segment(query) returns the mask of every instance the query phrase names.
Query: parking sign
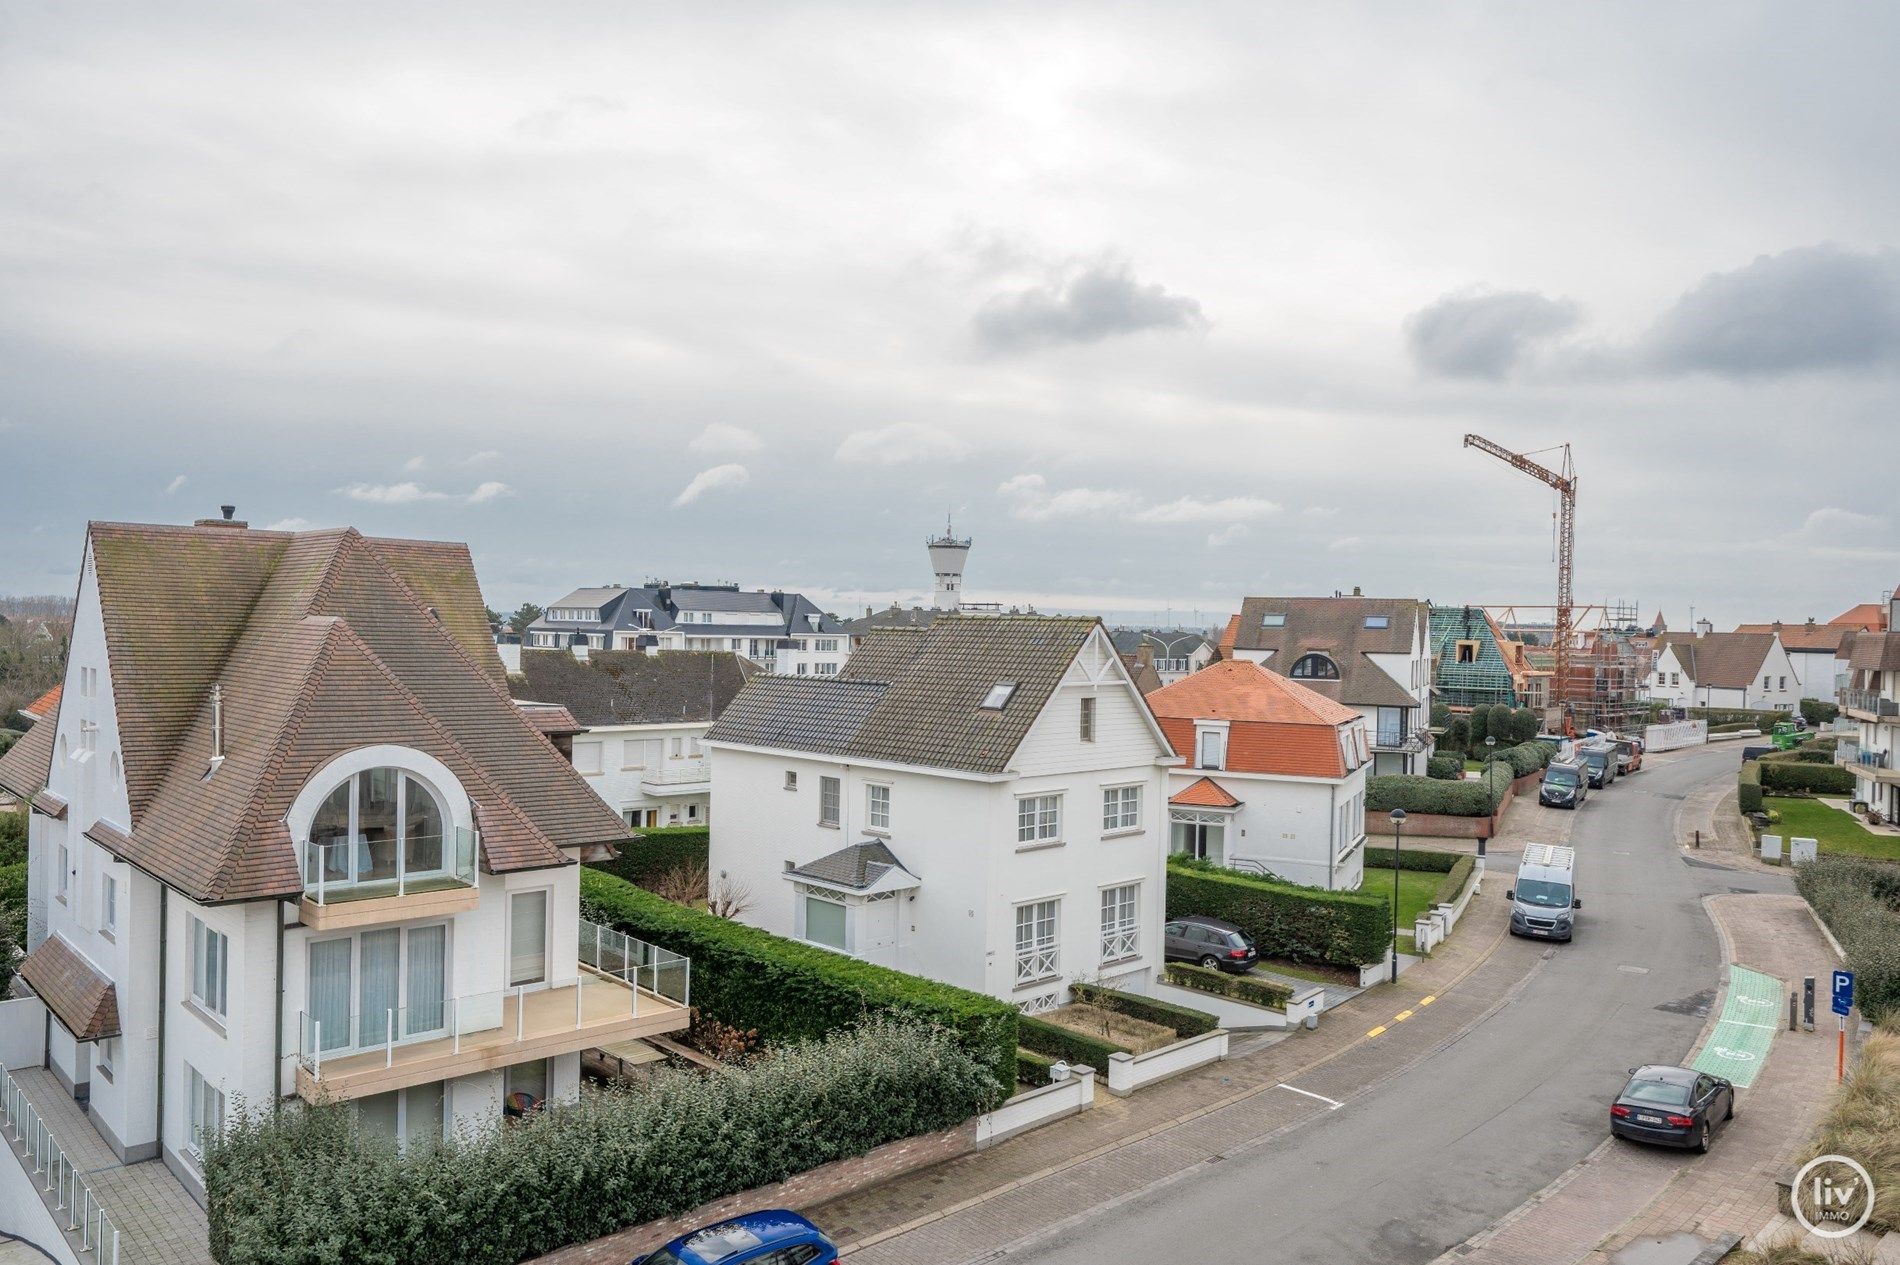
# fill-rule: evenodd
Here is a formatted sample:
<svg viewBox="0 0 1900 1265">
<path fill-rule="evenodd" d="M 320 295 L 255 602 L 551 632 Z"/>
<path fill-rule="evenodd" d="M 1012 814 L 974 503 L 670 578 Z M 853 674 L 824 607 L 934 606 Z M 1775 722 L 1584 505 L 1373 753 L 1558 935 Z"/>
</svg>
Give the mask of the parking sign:
<svg viewBox="0 0 1900 1265">
<path fill-rule="evenodd" d="M 1850 1013 L 1853 1004 L 1855 976 L 1851 971 L 1837 970 L 1832 973 L 1832 1009 L 1835 1014 L 1845 1017 Z"/>
</svg>

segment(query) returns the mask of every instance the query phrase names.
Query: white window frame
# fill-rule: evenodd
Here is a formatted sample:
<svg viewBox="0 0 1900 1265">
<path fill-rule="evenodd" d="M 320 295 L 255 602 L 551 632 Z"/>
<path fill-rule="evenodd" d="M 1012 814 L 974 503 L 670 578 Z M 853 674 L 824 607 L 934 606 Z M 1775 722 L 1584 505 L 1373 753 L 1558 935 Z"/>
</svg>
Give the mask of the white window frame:
<svg viewBox="0 0 1900 1265">
<path fill-rule="evenodd" d="M 889 783 L 867 782 L 865 786 L 866 792 L 866 829 L 871 832 L 888 833 L 890 829 L 892 801 L 891 788 Z"/>
<path fill-rule="evenodd" d="M 818 822 L 821 826 L 836 827 L 841 826 L 842 806 L 842 779 L 835 776 L 821 775 L 819 783 L 819 813 Z"/>
<path fill-rule="evenodd" d="M 1056 791 L 1017 796 L 1017 826 L 1019 847 L 1048 845 L 1062 842 L 1062 792 Z"/>
<path fill-rule="evenodd" d="M 538 988 L 547 986 L 551 979 L 553 922 L 555 917 L 555 905 L 552 886 L 509 890 L 506 911 L 506 949 L 504 960 L 508 988 Z M 543 897 L 543 933 L 541 978 L 536 981 L 523 981 L 518 984 L 513 980 L 515 956 L 513 907 L 516 899 L 538 894 Z"/>
<path fill-rule="evenodd" d="M 104 1037 L 95 1042 L 95 1060 L 98 1070 L 105 1074 L 107 1081 L 113 1080 L 116 1072 L 116 1052 L 117 1037 Z"/>
<path fill-rule="evenodd" d="M 574 756 L 573 762 L 576 770 L 586 777 L 602 774 L 604 767 L 604 743 L 599 740 L 576 741 L 573 746 Z M 583 761 L 583 752 L 591 753 L 591 761 Z"/>
<path fill-rule="evenodd" d="M 801 902 L 799 913 L 801 938 L 804 942 L 840 953 L 849 953 L 852 940 L 852 904 L 836 894 L 819 890 L 807 885 L 800 885 L 799 898 Z M 809 918 L 810 904 L 814 901 L 837 907 L 840 912 L 840 934 L 842 943 L 833 944 L 812 938 Z"/>
<path fill-rule="evenodd" d="M 1019 988 L 1033 986 L 1060 975 L 1060 897 L 1014 905 L 1015 986 Z"/>
<path fill-rule="evenodd" d="M 1084 696 L 1079 701 L 1078 726 L 1079 741 L 1092 744 L 1096 741 L 1097 723 L 1097 699 L 1093 696 Z"/>
<path fill-rule="evenodd" d="M 229 973 L 229 937 L 193 914 L 189 920 L 191 978 L 189 984 L 189 997 L 193 1004 L 203 1011 L 220 1019 L 227 1016 Z"/>
<path fill-rule="evenodd" d="M 70 852 L 66 844 L 62 842 L 58 848 L 58 871 L 56 887 L 56 896 L 62 903 L 67 902 L 70 892 L 71 864 Z"/>
<path fill-rule="evenodd" d="M 1105 964 L 1140 957 L 1140 882 L 1129 883 L 1106 886 L 1100 889 L 1101 931 L 1101 961 Z"/>
<path fill-rule="evenodd" d="M 784 774 L 783 789 L 787 791 L 797 792 L 798 787 L 798 773 L 794 770 L 785 770 Z"/>
<path fill-rule="evenodd" d="M 1132 832 L 1141 829 L 1142 783 L 1103 787 L 1103 817 L 1102 828 L 1105 834 L 1115 834 Z"/>
<path fill-rule="evenodd" d="M 1195 737 L 1195 767 L 1204 770 L 1225 771 L 1229 730 L 1223 726 L 1197 726 Z M 1212 762 L 1208 758 L 1209 751 L 1208 744 L 1211 739 L 1218 744 L 1218 749 Z"/>
<path fill-rule="evenodd" d="M 184 1150 L 195 1163 L 202 1163 L 204 1152 L 204 1140 L 207 1135 L 222 1135 L 226 1106 L 224 1092 L 203 1076 L 190 1063 L 186 1063 L 187 1099 L 186 1105 L 187 1127 Z"/>
<path fill-rule="evenodd" d="M 100 921 L 100 930 L 110 936 L 116 936 L 117 928 L 117 892 L 118 884 L 115 875 L 109 874 L 101 874 Z"/>
</svg>

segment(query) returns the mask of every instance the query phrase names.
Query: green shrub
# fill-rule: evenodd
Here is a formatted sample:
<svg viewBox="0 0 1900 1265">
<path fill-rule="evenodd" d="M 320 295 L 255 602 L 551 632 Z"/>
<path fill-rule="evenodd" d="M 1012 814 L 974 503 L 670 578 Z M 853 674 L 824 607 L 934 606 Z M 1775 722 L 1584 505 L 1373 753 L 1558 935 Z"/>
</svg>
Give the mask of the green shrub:
<svg viewBox="0 0 1900 1265">
<path fill-rule="evenodd" d="M 662 876 L 680 868 L 692 866 L 707 867 L 709 860 L 709 828 L 705 826 L 640 828 L 632 838 L 617 845 L 621 855 L 613 861 L 590 863 L 591 867 L 641 886 L 650 886 Z"/>
<path fill-rule="evenodd" d="M 940 1027 L 882 1018 L 815 1042 L 790 1045 L 747 1067 L 711 1071 L 660 1070 L 640 1085 L 593 1092 L 580 1104 L 554 1107 L 516 1122 L 400 1154 L 392 1142 L 358 1126 L 349 1103 L 237 1114 L 224 1138 L 210 1145 L 205 1165 L 210 1254 L 221 1265 L 502 1265 L 589 1240 L 868 1151 L 879 1145 L 955 1126 L 993 1105 L 998 1096 L 993 1075 Z"/>
<path fill-rule="evenodd" d="M 1764 760 L 1751 762 L 1757 765 L 1760 786 L 1765 793 L 1783 793 L 1791 791 L 1801 791 L 1836 794 L 1853 793 L 1855 781 L 1852 771 L 1845 766 Z"/>
<path fill-rule="evenodd" d="M 1440 745 L 1445 749 L 1461 752 L 1468 750 L 1471 743 L 1471 732 L 1470 723 L 1467 717 L 1461 715 L 1451 717 Z"/>
<path fill-rule="evenodd" d="M 27 899 L 28 863 L 23 860 L 0 867 L 0 994 L 3 994 L 15 971 L 11 948 L 16 945 L 25 945 L 27 937 Z"/>
<path fill-rule="evenodd" d="M 1412 775 L 1396 774 L 1368 777 L 1367 782 L 1366 807 L 1371 813 L 1387 813 L 1394 809 L 1403 809 L 1409 813 L 1432 813 L 1456 816 L 1490 816 L 1493 802 L 1482 782 L 1462 780 L 1453 782 Z"/>
<path fill-rule="evenodd" d="M 1106 1038 L 1085 1034 L 1030 1016 L 1023 1016 L 1018 1023 L 1023 1046 L 1031 1051 L 1074 1065 L 1085 1065 L 1106 1077 L 1109 1056 L 1117 1053 L 1133 1053 L 1127 1047 Z"/>
<path fill-rule="evenodd" d="M 1521 707 L 1512 712 L 1509 728 L 1509 736 L 1515 743 L 1525 743 L 1533 741 L 1541 730 L 1541 718 L 1533 708 Z"/>
<path fill-rule="evenodd" d="M 1464 758 L 1460 755 L 1435 754 L 1428 758 L 1427 777 L 1434 779 L 1452 781 L 1461 780 L 1464 772 Z"/>
<path fill-rule="evenodd" d="M 1839 717 L 1840 709 L 1836 704 L 1814 699 L 1802 699 L 1799 703 L 1800 714 L 1810 727 L 1818 727 L 1830 724 Z"/>
<path fill-rule="evenodd" d="M 1452 867 L 1436 887 L 1433 898 L 1433 904 L 1454 904 L 1463 894 L 1475 871 L 1475 857 L 1460 854 Z"/>
<path fill-rule="evenodd" d="M 1019 1047 L 1016 1053 L 1017 1059 L 1017 1079 L 1019 1083 L 1035 1087 L 1046 1085 L 1052 1083 L 1052 1069 L 1056 1059 Z"/>
<path fill-rule="evenodd" d="M 1466 718 L 1469 728 L 1469 749 L 1475 751 L 1483 749 L 1486 736 L 1491 736 L 1489 729 L 1489 715 L 1487 707 L 1474 707 Z"/>
<path fill-rule="evenodd" d="M 1738 775 L 1738 809 L 1743 814 L 1763 812 L 1763 791 L 1761 765 L 1759 761 L 1744 761 Z"/>
<path fill-rule="evenodd" d="M 1441 702 L 1433 702 L 1429 710 L 1429 723 L 1432 728 L 1439 729 L 1444 729 L 1450 725 L 1452 718 L 1452 714 L 1448 704 Z"/>
<path fill-rule="evenodd" d="M 1705 720 L 1709 722 L 1711 733 L 1720 730 L 1731 731 L 1735 728 L 1759 728 L 1764 732 L 1771 730 L 1774 724 L 1792 719 L 1792 713 L 1772 710 L 1689 708 L 1689 718 L 1693 720 Z"/>
<path fill-rule="evenodd" d="M 1510 705 L 1503 703 L 1495 703 L 1486 708 L 1486 732 L 1488 736 L 1495 737 L 1501 747 L 1512 741 L 1512 733 L 1514 709 Z"/>
<path fill-rule="evenodd" d="M 1521 777 L 1537 773 L 1546 767 L 1554 754 L 1554 749 L 1550 744 L 1530 741 L 1509 746 L 1496 748 L 1485 762 L 1503 762 L 1510 766 L 1514 777 Z"/>
<path fill-rule="evenodd" d="M 1518 776 L 1509 762 L 1501 760 L 1486 763 L 1480 782 L 1489 805 L 1488 815 L 1497 811 Z"/>
<path fill-rule="evenodd" d="M 1855 997 L 1863 1013 L 1876 1024 L 1900 1016 L 1900 865 L 1867 858 L 1824 854 L 1796 868 L 1795 886 L 1837 938 L 1857 976 Z"/>
<path fill-rule="evenodd" d="M 1282 1009 L 1292 1000 L 1293 990 L 1288 986 L 1247 975 L 1233 975 L 1187 963 L 1170 963 L 1165 967 L 1164 976 L 1167 982 L 1179 987 L 1195 990 L 1270 1009 Z"/>
<path fill-rule="evenodd" d="M 1187 1007 L 1086 983 L 1072 983 L 1071 990 L 1075 1000 L 1126 1016 L 1167 1027 L 1183 1038 L 1198 1036 L 1212 1031 L 1219 1026 L 1217 1018 L 1210 1014 Z"/>
<path fill-rule="evenodd" d="M 1169 861 L 1166 906 L 1168 918 L 1197 915 L 1228 921 L 1249 934 L 1263 955 L 1354 967 L 1382 960 L 1390 941 L 1390 909 L 1385 896 L 1358 892 L 1329 891 L 1260 878 L 1176 856 Z"/>
<path fill-rule="evenodd" d="M 1404 870 L 1447 873 L 1461 860 L 1465 859 L 1464 854 L 1409 846 L 1399 849 L 1397 868 Z M 1394 849 L 1386 847 L 1366 846 L 1364 863 L 1367 868 L 1394 869 Z"/>
<path fill-rule="evenodd" d="M 817 1038 L 882 1013 L 906 1015 L 949 1028 L 1006 1090 L 1014 1085 L 1018 1011 L 1006 1003 L 970 991 L 881 967 L 672 903 L 611 875 L 584 868 L 581 875 L 582 898 L 619 930 L 692 959 L 692 1001 L 706 1016 L 741 1029 L 754 1029 L 767 1044 Z"/>
<path fill-rule="evenodd" d="M 18 810 L 0 810 L 0 866 L 11 865 L 25 861 L 27 857 L 28 825 L 28 813 L 24 807 Z"/>
</svg>

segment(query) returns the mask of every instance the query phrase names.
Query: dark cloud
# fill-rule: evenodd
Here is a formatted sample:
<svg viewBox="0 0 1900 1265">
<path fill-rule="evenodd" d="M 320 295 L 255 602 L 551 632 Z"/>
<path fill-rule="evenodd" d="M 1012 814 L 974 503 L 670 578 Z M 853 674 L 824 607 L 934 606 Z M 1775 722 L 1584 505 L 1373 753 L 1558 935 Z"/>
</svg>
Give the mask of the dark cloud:
<svg viewBox="0 0 1900 1265">
<path fill-rule="evenodd" d="M 1169 292 L 1162 285 L 1139 283 L 1127 261 L 1105 258 L 1061 280 L 994 297 L 974 317 L 974 330 L 979 343 L 990 352 L 1008 353 L 1061 343 L 1094 343 L 1110 337 L 1154 329 L 1193 330 L 1207 325 L 1198 300 Z"/>
<path fill-rule="evenodd" d="M 1412 356 L 1422 370 L 1441 376 L 1503 379 L 1539 344 L 1570 332 L 1580 320 L 1579 306 L 1567 299 L 1553 299 L 1532 291 L 1468 292 L 1445 296 L 1407 318 L 1404 328 Z"/>
<path fill-rule="evenodd" d="M 1771 375 L 1830 368 L 1862 368 L 1900 361 L 1900 253 L 1860 253 L 1825 244 L 1761 257 L 1734 271 L 1712 274 L 1682 296 L 1657 322 L 1636 348 L 1640 365 L 1664 373 L 1704 372 L 1729 377 Z"/>
</svg>

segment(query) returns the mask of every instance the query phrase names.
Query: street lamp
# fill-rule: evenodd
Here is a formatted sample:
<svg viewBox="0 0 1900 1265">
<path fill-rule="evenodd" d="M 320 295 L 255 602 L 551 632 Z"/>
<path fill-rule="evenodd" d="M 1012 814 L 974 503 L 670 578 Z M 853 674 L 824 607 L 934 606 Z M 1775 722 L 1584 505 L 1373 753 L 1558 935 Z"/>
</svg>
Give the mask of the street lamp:
<svg viewBox="0 0 1900 1265">
<path fill-rule="evenodd" d="M 1487 838 L 1481 835 L 1477 840 L 1477 856 L 1481 859 L 1486 858 Z M 1487 749 L 1487 770 L 1490 757 L 1496 747 L 1496 736 L 1488 735 L 1485 740 Z"/>
<path fill-rule="evenodd" d="M 1396 984 L 1399 974 L 1398 947 L 1399 923 L 1399 877 L 1401 836 L 1406 814 L 1402 808 L 1394 808 L 1388 817 L 1394 827 L 1393 890 L 1393 916 L 1391 950 L 1391 981 Z"/>
</svg>

